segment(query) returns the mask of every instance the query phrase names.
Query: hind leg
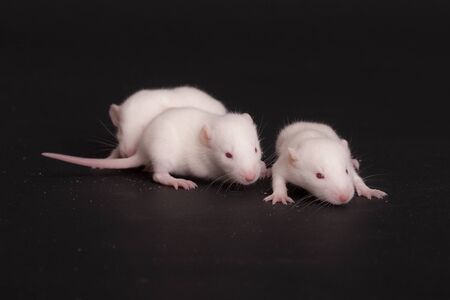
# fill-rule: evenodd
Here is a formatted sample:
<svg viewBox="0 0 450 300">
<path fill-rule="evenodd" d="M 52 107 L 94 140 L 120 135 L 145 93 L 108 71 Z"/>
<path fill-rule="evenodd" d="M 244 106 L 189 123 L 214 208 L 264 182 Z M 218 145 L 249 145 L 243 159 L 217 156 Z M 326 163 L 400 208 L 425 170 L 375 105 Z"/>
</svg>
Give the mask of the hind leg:
<svg viewBox="0 0 450 300">
<path fill-rule="evenodd" d="M 198 186 L 195 182 L 188 180 L 180 178 L 176 178 L 167 173 L 159 172 L 161 173 L 154 173 L 153 175 L 153 179 L 154 181 L 167 186 L 171 186 L 177 190 L 180 187 L 186 190 L 194 189 Z"/>
<path fill-rule="evenodd" d="M 178 173 L 181 164 L 176 158 L 180 155 L 177 150 L 182 146 L 168 140 L 165 137 L 159 142 L 149 145 L 149 149 L 148 156 L 150 159 L 153 171 L 153 180 L 163 185 L 170 186 L 177 190 L 180 188 L 187 190 L 194 189 L 198 186 L 195 182 L 181 178 L 174 177 L 169 173 Z"/>
<path fill-rule="evenodd" d="M 118 148 L 115 148 L 110 154 L 107 158 L 110 159 L 120 158 L 121 157 L 120 152 Z"/>
</svg>

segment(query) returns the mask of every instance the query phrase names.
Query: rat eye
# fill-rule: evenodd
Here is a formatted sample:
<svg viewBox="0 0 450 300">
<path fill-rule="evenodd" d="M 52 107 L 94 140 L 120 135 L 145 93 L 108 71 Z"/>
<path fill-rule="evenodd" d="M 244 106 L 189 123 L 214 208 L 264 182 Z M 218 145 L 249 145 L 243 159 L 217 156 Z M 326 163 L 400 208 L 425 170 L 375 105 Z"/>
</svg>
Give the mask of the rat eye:
<svg viewBox="0 0 450 300">
<path fill-rule="evenodd" d="M 348 169 L 346 169 L 346 174 L 349 174 Z"/>
<path fill-rule="evenodd" d="M 258 151 L 256 147 L 255 148 L 255 153 L 259 152 Z"/>
<path fill-rule="evenodd" d="M 321 173 L 316 173 L 316 177 L 319 179 L 323 179 L 326 177 Z"/>
<path fill-rule="evenodd" d="M 226 152 L 225 155 L 226 157 L 232 159 L 233 157 L 233 156 L 230 152 Z"/>
</svg>

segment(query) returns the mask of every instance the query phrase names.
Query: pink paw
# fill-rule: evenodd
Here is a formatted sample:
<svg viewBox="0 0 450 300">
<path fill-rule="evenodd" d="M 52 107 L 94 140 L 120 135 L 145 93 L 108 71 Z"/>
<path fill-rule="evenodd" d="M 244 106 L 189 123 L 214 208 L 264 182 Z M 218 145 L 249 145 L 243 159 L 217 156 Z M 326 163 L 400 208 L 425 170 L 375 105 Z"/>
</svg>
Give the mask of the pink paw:
<svg viewBox="0 0 450 300">
<path fill-rule="evenodd" d="M 383 192 L 384 191 L 374 189 L 366 188 L 356 188 L 356 193 L 357 191 L 358 196 L 362 196 L 367 198 L 370 199 L 373 197 L 380 199 L 381 199 L 387 195 L 387 193 Z"/>
<path fill-rule="evenodd" d="M 267 178 L 271 177 L 272 173 L 272 172 L 271 168 L 266 168 L 264 172 L 261 175 L 262 178 Z"/>
<path fill-rule="evenodd" d="M 261 163 L 261 167 L 260 178 L 267 178 L 271 176 L 271 169 L 266 167 L 266 165 L 262 160 Z"/>
<path fill-rule="evenodd" d="M 197 188 L 197 184 L 194 182 L 189 180 L 181 179 L 175 179 L 169 184 L 171 185 L 177 190 L 179 189 L 177 188 L 182 188 L 186 190 L 189 190 Z"/>
<path fill-rule="evenodd" d="M 263 199 L 267 202 L 272 201 L 272 202 L 273 205 L 279 202 L 284 203 L 282 204 L 286 205 L 289 203 L 294 203 L 293 199 L 291 198 L 286 194 L 272 194 Z"/>
</svg>

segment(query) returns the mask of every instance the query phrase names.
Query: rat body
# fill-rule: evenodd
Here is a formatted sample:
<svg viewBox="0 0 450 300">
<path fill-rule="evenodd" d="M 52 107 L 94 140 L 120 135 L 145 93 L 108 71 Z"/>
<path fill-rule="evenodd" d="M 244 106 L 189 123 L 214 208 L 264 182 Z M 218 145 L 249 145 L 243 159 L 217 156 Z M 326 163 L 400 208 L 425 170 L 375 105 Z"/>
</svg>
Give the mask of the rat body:
<svg viewBox="0 0 450 300">
<path fill-rule="evenodd" d="M 153 171 L 153 181 L 176 188 L 192 189 L 198 186 L 192 181 L 175 177 L 171 174 L 182 176 L 192 176 L 207 179 L 219 179 L 230 180 L 246 185 L 254 183 L 261 175 L 265 176 L 266 166 L 261 160 L 261 150 L 256 128 L 250 115 L 231 113 L 220 115 L 193 108 L 173 108 L 165 111 L 154 118 L 145 129 L 139 143 L 135 154 L 127 158 L 90 159 L 51 153 L 43 153 L 44 156 L 80 165 L 96 168 L 121 169 L 145 166 Z"/>
<path fill-rule="evenodd" d="M 217 114 L 225 114 L 227 111 L 223 104 L 206 93 L 198 89 L 186 86 L 169 89 L 141 90 L 128 97 L 121 105 L 112 104 L 109 110 L 109 114 L 112 122 L 117 128 L 117 134 L 118 144 L 117 148 L 113 150 L 109 158 L 125 157 L 129 157 L 135 154 L 141 136 L 147 124 L 158 115 L 166 109 L 180 107 L 193 107 Z"/>
<path fill-rule="evenodd" d="M 337 205 L 348 203 L 353 198 L 355 190 L 359 196 L 380 198 L 387 196 L 385 192 L 369 188 L 355 170 L 359 168 L 359 164 L 357 160 L 352 159 L 347 141 L 340 138 L 330 126 L 323 124 L 308 122 L 296 122 L 284 128 L 277 137 L 276 148 L 278 158 L 272 168 L 272 181 L 273 193 L 263 200 L 274 203 L 281 202 L 285 204 L 294 202 L 287 194 L 286 182 L 289 182 L 302 187 L 321 200 Z"/>
</svg>

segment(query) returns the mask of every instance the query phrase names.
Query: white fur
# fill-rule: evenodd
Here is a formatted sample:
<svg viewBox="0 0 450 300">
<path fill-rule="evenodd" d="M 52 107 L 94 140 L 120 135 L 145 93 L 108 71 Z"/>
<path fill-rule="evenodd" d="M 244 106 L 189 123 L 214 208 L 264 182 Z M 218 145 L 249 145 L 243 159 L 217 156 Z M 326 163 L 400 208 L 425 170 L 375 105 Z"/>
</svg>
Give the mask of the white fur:
<svg viewBox="0 0 450 300">
<path fill-rule="evenodd" d="M 352 159 L 347 141 L 340 138 L 330 126 L 323 124 L 307 122 L 296 122 L 286 127 L 280 132 L 276 144 L 278 158 L 272 169 L 272 179 L 273 193 L 264 199 L 274 204 L 278 202 L 285 204 L 293 201 L 287 194 L 286 181 L 304 188 L 320 199 L 338 205 L 344 204 L 353 199 L 355 188 L 359 196 L 383 198 L 387 193 L 367 187 L 354 168 L 359 168 L 359 163 Z M 317 173 L 321 173 L 324 177 L 323 179 L 317 178 Z"/>
<path fill-rule="evenodd" d="M 169 89 L 142 90 L 135 93 L 125 100 L 120 106 L 112 104 L 110 108 L 110 116 L 113 123 L 117 128 L 118 147 L 112 153 L 110 158 L 121 157 L 129 157 L 135 153 L 141 136 L 147 124 L 160 113 L 169 108 L 184 107 L 193 107 L 217 114 L 225 114 L 227 111 L 223 104 L 206 93 L 193 87 L 185 86 Z"/>
<path fill-rule="evenodd" d="M 260 177 L 261 169 L 261 150 L 257 134 L 256 127 L 248 114 L 228 114 L 220 116 L 191 108 L 169 109 L 156 117 L 149 125 L 144 132 L 140 152 L 148 157 L 156 177 L 158 173 L 173 173 L 184 176 L 188 175 L 203 178 L 214 179 L 224 175 L 242 184 L 249 184 L 244 178 L 246 173 L 255 173 L 255 181 Z M 231 159 L 226 157 L 227 151 L 233 155 Z"/>
<path fill-rule="evenodd" d="M 207 179 L 231 180 L 245 185 L 253 183 L 261 176 L 266 176 L 266 166 L 261 160 L 262 154 L 255 124 L 254 124 L 249 114 L 240 114 L 230 113 L 219 115 L 193 108 L 173 108 L 164 111 L 153 119 L 145 129 L 138 146 L 137 151 L 132 157 L 124 158 L 89 159 L 50 153 L 46 153 L 42 155 L 80 165 L 98 168 L 129 168 L 144 165 L 154 172 L 153 179 L 161 184 L 188 189 L 195 188 L 196 184 L 189 180 L 173 177 L 172 173 L 182 176 L 192 176 Z M 226 157 L 226 153 L 232 154 L 232 158 Z"/>
</svg>

